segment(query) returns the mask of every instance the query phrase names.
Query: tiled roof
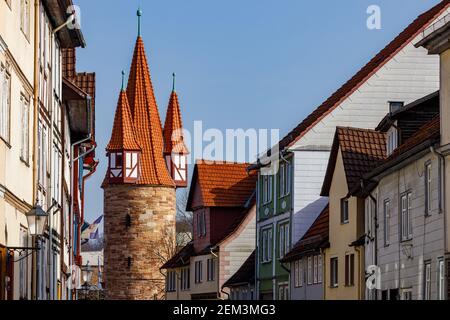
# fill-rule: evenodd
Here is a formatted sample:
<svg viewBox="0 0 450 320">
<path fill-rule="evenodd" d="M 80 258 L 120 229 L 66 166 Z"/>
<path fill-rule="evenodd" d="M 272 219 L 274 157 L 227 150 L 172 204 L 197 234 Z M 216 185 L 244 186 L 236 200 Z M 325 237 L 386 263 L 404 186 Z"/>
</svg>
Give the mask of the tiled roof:
<svg viewBox="0 0 450 320">
<path fill-rule="evenodd" d="M 365 174 L 365 179 L 370 179 L 384 172 L 392 166 L 406 160 L 411 157 L 410 153 L 414 154 L 423 150 L 427 149 L 432 145 L 438 142 L 440 138 L 440 117 L 438 116 L 424 125 L 419 129 L 404 143 L 394 150 L 395 151 L 377 167 L 366 175 Z"/>
<path fill-rule="evenodd" d="M 187 210 L 192 212 L 192 205 L 193 195 L 198 181 L 202 202 L 202 206 L 209 207 L 243 207 L 254 191 L 256 186 L 257 173 L 253 171 L 248 174 L 246 168 L 250 165 L 246 163 L 231 163 L 227 162 L 221 163 L 211 162 L 206 162 L 199 160 L 195 166 L 188 199 Z"/>
<path fill-rule="evenodd" d="M 132 150 L 141 150 L 140 146 L 136 140 L 136 134 L 132 119 L 130 108 L 129 106 L 126 92 L 123 89 L 120 94 L 115 115 L 112 133 L 110 141 L 106 148 L 107 151 Z"/>
<path fill-rule="evenodd" d="M 153 90 L 143 39 L 139 36 L 136 42 L 127 88 L 127 93 L 137 137 L 137 140 L 142 149 L 141 160 L 141 176 L 136 184 L 153 185 L 175 186 L 173 181 L 168 171 L 163 155 L 163 138 L 161 122 Z"/>
<path fill-rule="evenodd" d="M 386 158 L 386 138 L 385 134 L 374 130 L 344 127 L 337 127 L 326 174 L 322 191 L 322 196 L 328 196 L 329 190 L 334 172 L 339 148 L 341 151 L 348 189 L 351 190 L 360 183 L 360 180 L 363 176 L 376 167 Z"/>
<path fill-rule="evenodd" d="M 188 154 L 189 151 L 185 144 L 182 129 L 183 129 L 182 120 L 178 99 L 177 93 L 174 91 L 172 91 L 170 98 L 168 107 L 166 115 L 165 123 L 163 132 L 164 140 L 164 154 L 169 155 L 173 153 L 177 153 Z"/>
<path fill-rule="evenodd" d="M 315 110 L 282 139 L 279 144 L 281 150 L 285 147 L 291 146 L 324 117 L 337 107 L 340 102 L 356 90 L 365 81 L 388 61 L 394 55 L 404 47 L 422 31 L 449 6 L 450 0 L 443 0 L 426 12 L 419 16 L 391 42 L 383 49 L 347 82 L 333 94 Z"/>
<path fill-rule="evenodd" d="M 189 265 L 190 260 L 190 257 L 195 255 L 194 247 L 193 242 L 190 242 L 179 251 L 166 262 L 160 269 L 171 269 L 185 266 Z"/>
<path fill-rule="evenodd" d="M 282 262 L 290 262 L 298 259 L 310 252 L 315 251 L 326 246 L 329 240 L 329 205 L 327 205 L 320 214 L 305 234 L 294 246 L 285 256 L 282 260 Z"/>
<path fill-rule="evenodd" d="M 62 73 L 64 77 L 71 79 L 75 78 L 76 74 L 76 49 L 74 48 L 64 48 L 61 50 L 62 56 Z"/>
<path fill-rule="evenodd" d="M 254 250 L 238 270 L 224 283 L 222 287 L 230 287 L 242 284 L 254 284 L 255 280 L 255 267 L 256 255 L 256 251 Z"/>
</svg>

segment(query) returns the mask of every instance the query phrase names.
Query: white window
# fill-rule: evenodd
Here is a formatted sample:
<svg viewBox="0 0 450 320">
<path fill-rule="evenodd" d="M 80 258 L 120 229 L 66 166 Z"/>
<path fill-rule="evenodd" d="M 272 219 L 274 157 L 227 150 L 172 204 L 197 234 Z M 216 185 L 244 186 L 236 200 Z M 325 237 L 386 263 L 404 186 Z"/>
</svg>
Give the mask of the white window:
<svg viewBox="0 0 450 320">
<path fill-rule="evenodd" d="M 19 298 L 22 299 L 28 299 L 28 257 L 20 257 L 19 264 Z M 20 245 L 23 247 L 27 247 L 29 246 L 28 239 L 28 233 L 27 229 L 21 227 L 20 230 Z"/>
<path fill-rule="evenodd" d="M 387 154 L 388 156 L 392 154 L 395 149 L 397 148 L 398 144 L 398 133 L 396 128 L 394 127 L 392 127 L 388 130 L 387 135 Z"/>
<path fill-rule="evenodd" d="M 279 174 L 280 180 L 279 184 L 280 188 L 280 197 L 283 197 L 289 195 L 290 191 L 290 186 L 291 174 L 290 163 L 288 162 L 282 162 L 280 165 L 280 169 Z"/>
<path fill-rule="evenodd" d="M 330 259 L 330 283 L 331 287 L 338 287 L 338 258 L 336 257 Z"/>
<path fill-rule="evenodd" d="M 0 65 L 0 137 L 8 143 L 9 143 L 9 137 L 10 129 L 9 131 L 10 121 L 10 76 L 6 69 L 3 65 Z"/>
<path fill-rule="evenodd" d="M 304 273 L 303 264 L 303 260 L 298 260 L 294 262 L 294 271 L 295 283 L 295 287 L 302 287 L 303 285 L 304 279 L 303 281 Z"/>
<path fill-rule="evenodd" d="M 438 288 L 437 287 L 438 300 L 445 300 L 445 276 L 444 259 L 439 257 L 437 266 L 438 268 L 438 280 L 437 284 Z"/>
<path fill-rule="evenodd" d="M 431 262 L 426 262 L 425 264 L 424 287 L 424 299 L 426 300 L 430 300 L 431 298 Z"/>
<path fill-rule="evenodd" d="M 425 166 L 425 205 L 426 215 L 430 215 L 432 210 L 432 168 L 431 163 L 427 163 Z"/>
<path fill-rule="evenodd" d="M 54 143 L 53 148 L 53 163 L 52 184 L 52 196 L 55 201 L 60 204 L 61 204 L 61 184 L 62 162 L 62 155 L 57 146 Z"/>
<path fill-rule="evenodd" d="M 390 207 L 390 202 L 389 200 L 385 200 L 384 205 L 384 242 L 385 246 L 388 246 L 390 242 L 390 220 L 391 216 Z"/>
<path fill-rule="evenodd" d="M 406 289 L 403 289 L 402 292 L 402 300 L 406 300 L 407 301 L 412 300 L 412 289 L 410 288 Z"/>
<path fill-rule="evenodd" d="M 323 259 L 322 255 L 318 255 L 318 264 L 317 269 L 318 269 L 317 273 L 318 273 L 317 281 L 318 283 L 322 283 L 323 274 Z"/>
<path fill-rule="evenodd" d="M 203 237 L 206 236 L 206 216 L 204 211 L 200 211 L 197 215 L 197 233 L 199 237 Z"/>
<path fill-rule="evenodd" d="M 404 240 L 408 240 L 412 238 L 412 219 L 411 215 L 412 197 L 412 193 L 410 192 L 406 194 L 404 194 L 401 198 L 401 238 L 404 242 Z"/>
<path fill-rule="evenodd" d="M 176 272 L 174 271 L 168 271 L 166 279 L 166 291 L 168 292 L 172 292 L 176 291 Z"/>
<path fill-rule="evenodd" d="M 313 257 L 309 256 L 307 260 L 307 281 L 308 285 L 311 285 L 313 282 Z"/>
<path fill-rule="evenodd" d="M 38 174 L 40 186 L 41 185 L 45 190 L 46 188 L 46 178 L 48 167 L 47 169 L 48 153 L 48 149 L 47 130 L 45 126 L 43 126 L 40 122 L 38 130 L 38 134 L 39 164 L 39 176 Z"/>
<path fill-rule="evenodd" d="M 181 271 L 181 290 L 189 290 L 190 288 L 190 268 L 183 268 Z"/>
<path fill-rule="evenodd" d="M 29 161 L 29 110 L 30 108 L 29 101 L 22 95 L 20 99 L 21 106 L 21 110 L 20 114 L 21 118 L 20 128 L 21 132 L 20 159 L 24 161 L 27 165 Z"/>
<path fill-rule="evenodd" d="M 279 248 L 279 257 L 282 258 L 289 250 L 289 244 L 290 246 L 289 239 L 289 224 L 287 223 L 288 224 L 283 224 L 279 226 L 279 244 L 278 242 Z"/>
<path fill-rule="evenodd" d="M 349 221 L 349 203 L 347 198 L 343 198 L 345 199 L 341 199 L 341 223 L 343 224 L 347 224 Z"/>
<path fill-rule="evenodd" d="M 262 235 L 261 240 L 262 241 L 261 246 L 261 258 L 263 263 L 272 261 L 272 240 L 273 242 L 272 235 L 272 228 L 265 228 L 267 229 L 262 229 L 261 234 Z"/>
<path fill-rule="evenodd" d="M 204 280 L 202 280 L 203 272 L 202 268 L 203 266 L 203 261 L 196 261 L 195 264 L 195 283 L 200 283 Z"/>
<path fill-rule="evenodd" d="M 21 29 L 24 34 L 27 38 L 28 40 L 30 33 L 30 0 L 21 0 L 21 8 L 20 17 Z"/>
<path fill-rule="evenodd" d="M 208 259 L 207 262 L 207 281 L 214 281 L 215 279 L 215 263 L 214 259 Z"/>
<path fill-rule="evenodd" d="M 318 256 L 314 256 L 313 259 L 313 283 L 316 284 L 318 283 Z"/>
<path fill-rule="evenodd" d="M 289 287 L 287 283 L 280 283 L 278 287 L 278 300 L 288 300 L 289 298 Z"/>
<path fill-rule="evenodd" d="M 263 185 L 262 190 L 262 194 L 263 204 L 266 204 L 271 202 L 272 200 L 272 176 L 267 175 L 263 175 L 262 178 Z"/>
</svg>

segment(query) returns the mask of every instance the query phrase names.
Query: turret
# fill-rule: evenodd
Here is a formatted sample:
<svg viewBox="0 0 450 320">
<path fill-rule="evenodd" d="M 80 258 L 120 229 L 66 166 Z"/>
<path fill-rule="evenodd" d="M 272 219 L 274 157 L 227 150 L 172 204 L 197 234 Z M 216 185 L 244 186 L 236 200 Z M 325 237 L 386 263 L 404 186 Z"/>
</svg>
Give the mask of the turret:
<svg viewBox="0 0 450 320">
<path fill-rule="evenodd" d="M 187 187 L 187 172 L 188 174 L 187 158 L 189 151 L 186 146 L 184 141 L 182 119 L 177 94 L 175 88 L 175 72 L 173 75 L 173 87 L 167 111 L 163 134 L 164 138 L 164 155 L 169 172 L 174 182 L 177 187 Z"/>
</svg>

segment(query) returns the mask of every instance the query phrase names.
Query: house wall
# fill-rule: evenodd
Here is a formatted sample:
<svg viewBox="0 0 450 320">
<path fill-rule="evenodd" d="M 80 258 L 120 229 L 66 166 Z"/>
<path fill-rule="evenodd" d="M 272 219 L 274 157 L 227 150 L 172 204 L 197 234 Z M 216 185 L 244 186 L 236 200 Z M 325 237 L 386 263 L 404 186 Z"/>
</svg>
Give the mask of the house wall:
<svg viewBox="0 0 450 320">
<path fill-rule="evenodd" d="M 450 73 L 450 49 L 440 54 L 440 60 L 441 76 L 440 80 L 441 82 L 440 99 L 441 129 L 441 145 L 445 146 L 450 144 L 450 126 L 449 121 L 445 120 L 450 118 L 450 77 L 448 76 Z M 446 222 L 446 228 L 447 232 L 445 242 L 445 250 L 450 252 L 450 206 L 446 204 L 445 209 L 445 213 L 447 217 Z M 447 189 L 450 184 L 450 166 L 446 165 L 444 173 L 445 177 L 445 183 Z M 450 192 L 445 192 L 445 203 L 450 204 Z M 445 159 L 446 164 L 450 163 L 450 156 L 446 155 Z M 450 263 L 447 263 L 449 267 Z"/>
<path fill-rule="evenodd" d="M 246 284 L 248 285 L 237 286 L 230 289 L 230 296 L 229 300 L 237 301 L 250 300 L 254 300 L 255 298 L 255 290 L 254 285 L 250 285 Z"/>
<path fill-rule="evenodd" d="M 229 208 L 217 207 L 212 207 L 208 210 L 210 210 L 210 227 L 209 231 L 211 235 L 210 238 L 212 243 L 216 243 L 223 238 L 225 233 L 229 232 L 229 229 L 238 217 L 242 216 L 242 214 L 245 209 L 242 207 Z"/>
<path fill-rule="evenodd" d="M 294 262 L 290 263 L 291 276 L 290 277 L 290 286 L 291 290 L 290 297 L 291 300 L 323 300 L 324 296 L 324 275 L 322 272 L 322 283 L 314 284 L 308 284 L 306 278 L 307 280 L 307 261 L 308 257 L 307 256 L 299 260 L 303 263 L 304 268 L 303 269 L 303 277 L 304 281 L 302 286 L 298 287 L 295 287 Z M 322 268 L 323 271 L 326 268 Z"/>
<path fill-rule="evenodd" d="M 30 23 L 27 37 L 21 30 L 20 15 L 20 1 L 11 1 L 11 8 L 7 5 L 6 1 L 0 1 L 0 65 L 7 70 L 10 77 L 9 140 L 0 139 L 0 245 L 10 247 L 23 245 L 20 239 L 20 228 L 26 229 L 28 225 L 24 214 L 31 208 L 33 202 L 32 187 L 32 152 L 33 86 L 34 63 L 32 58 L 34 54 L 34 34 L 33 30 L 34 20 L 34 6 L 30 5 Z M 23 127 L 21 123 L 21 94 L 29 101 L 29 141 L 28 139 L 30 153 L 28 159 L 20 160 L 21 134 Z M 13 291 L 12 298 L 19 299 L 19 264 L 15 262 L 14 267 Z M 27 298 L 31 298 L 31 258 L 25 259 L 27 267 Z M 31 245 L 31 236 L 25 244 Z M 14 259 L 19 258 L 18 253 Z M 0 268 L 5 269 L 5 264 Z M 3 264 L 7 261 L 2 260 Z M 4 290 L 3 286 L 0 290 Z"/>
<path fill-rule="evenodd" d="M 344 169 L 341 151 L 339 148 L 336 164 L 329 193 L 329 235 L 330 247 L 325 250 L 325 259 L 324 263 L 325 267 L 325 299 L 330 300 L 357 300 L 361 298 L 361 278 L 364 273 L 364 253 L 349 245 L 358 239 L 362 233 L 361 226 L 361 219 L 358 215 L 358 200 L 354 197 L 349 198 L 349 222 L 345 224 L 341 224 L 341 199 L 346 197 L 349 192 Z M 349 287 L 345 286 L 345 256 L 348 254 L 355 254 L 355 276 L 354 281 L 355 285 Z M 338 287 L 331 287 L 330 269 L 330 259 L 338 257 Z"/>
<path fill-rule="evenodd" d="M 219 284 L 219 287 L 222 288 L 222 285 L 233 275 L 234 275 L 255 249 L 256 227 L 256 204 L 250 210 L 246 218 L 236 232 L 229 236 L 220 246 Z M 223 289 L 228 292 L 228 288 Z"/>
<path fill-rule="evenodd" d="M 166 272 L 175 271 L 176 273 L 176 286 L 175 291 L 168 292 L 166 291 L 165 299 L 168 300 L 189 300 L 191 299 L 190 290 L 181 290 L 181 272 L 182 268 L 176 268 L 174 269 L 167 269 Z M 192 278 L 190 278 L 192 285 Z"/>
<path fill-rule="evenodd" d="M 190 292 L 188 292 L 192 295 L 199 294 L 210 294 L 214 293 L 220 295 L 219 285 L 218 268 L 218 258 L 211 254 L 204 255 L 191 257 L 190 262 L 190 281 L 191 279 Z M 214 259 L 215 265 L 216 275 L 214 281 L 207 281 L 207 259 Z M 202 267 L 202 283 L 195 283 L 195 261 L 202 261 L 203 266 Z"/>
<path fill-rule="evenodd" d="M 329 156 L 329 151 L 294 151 L 294 178 L 293 188 L 294 196 L 293 206 L 292 233 L 291 242 L 293 246 L 306 232 L 327 204 L 329 199 L 320 196 L 322 186 L 327 167 Z"/>
<path fill-rule="evenodd" d="M 204 207 L 206 208 L 202 208 L 196 209 L 193 213 L 193 230 L 194 248 L 196 251 L 200 251 L 209 245 L 210 245 L 211 241 L 211 221 L 210 208 L 208 207 Z M 202 236 L 199 235 L 199 231 L 197 227 L 198 225 L 197 223 L 199 215 L 204 211 L 205 217 L 206 231 L 206 235 Z"/>
<path fill-rule="evenodd" d="M 401 297 L 404 290 L 412 289 L 412 300 L 418 300 L 423 299 L 424 289 L 424 261 L 431 261 L 431 299 L 437 299 L 437 258 L 444 257 L 445 251 L 444 224 L 444 213 L 440 212 L 439 167 L 439 162 L 437 157 L 429 153 L 418 160 L 395 172 L 388 175 L 382 179 L 374 192 L 377 196 L 378 200 L 377 208 L 380 222 L 377 234 L 378 244 L 378 265 L 381 269 L 381 290 L 399 289 Z M 412 210 L 413 238 L 409 241 L 400 241 L 400 196 L 407 191 L 412 191 Z M 429 216 L 425 216 L 425 189 L 424 166 L 427 161 L 431 161 L 432 169 L 432 210 Z M 390 243 L 386 247 L 384 241 L 384 202 L 389 199 L 391 206 Z"/>
</svg>

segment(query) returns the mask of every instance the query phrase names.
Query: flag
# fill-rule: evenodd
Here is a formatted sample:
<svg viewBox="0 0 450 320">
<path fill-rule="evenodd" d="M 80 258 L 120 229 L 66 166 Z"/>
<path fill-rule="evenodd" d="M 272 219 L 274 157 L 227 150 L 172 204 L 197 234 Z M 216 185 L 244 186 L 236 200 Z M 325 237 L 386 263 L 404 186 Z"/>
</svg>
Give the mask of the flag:
<svg viewBox="0 0 450 320">
<path fill-rule="evenodd" d="M 82 231 L 81 238 L 82 240 L 97 239 L 99 234 L 98 229 L 100 223 L 103 218 L 103 215 L 100 216 L 100 217 L 96 219 L 93 223 L 89 225 Z"/>
</svg>

